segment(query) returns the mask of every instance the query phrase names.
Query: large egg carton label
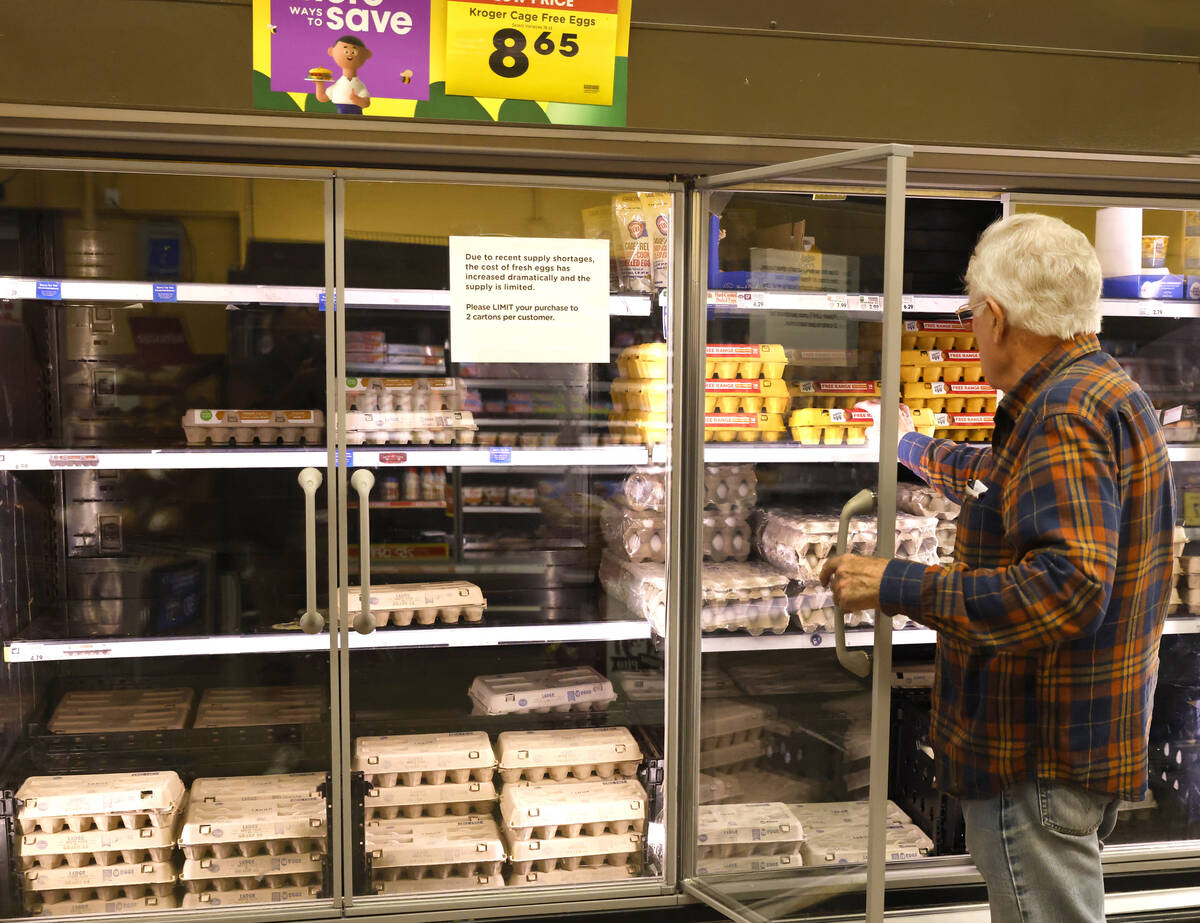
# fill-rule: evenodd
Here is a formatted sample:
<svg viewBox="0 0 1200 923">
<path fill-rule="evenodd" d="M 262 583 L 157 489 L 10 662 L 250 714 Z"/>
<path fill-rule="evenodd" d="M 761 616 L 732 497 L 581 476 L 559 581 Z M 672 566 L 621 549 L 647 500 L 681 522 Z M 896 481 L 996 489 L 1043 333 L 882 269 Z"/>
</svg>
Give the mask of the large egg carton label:
<svg viewBox="0 0 1200 923">
<path fill-rule="evenodd" d="M 322 798 L 273 799 L 265 798 L 224 801 L 189 801 L 179 839 L 180 845 L 200 847 L 216 844 L 257 843 L 266 840 L 324 838 L 326 822 L 326 801 Z M 187 858 L 207 858 L 204 854 L 196 855 L 188 854 Z M 235 853 L 227 851 L 224 856 L 217 854 L 216 858 L 224 858 Z M 242 855 L 254 855 L 258 852 L 243 852 Z M 289 851 L 281 848 L 280 853 Z"/>
<path fill-rule="evenodd" d="M 767 739 L 760 737 L 731 744 L 704 749 L 700 752 L 699 767 L 703 770 L 711 770 L 732 771 L 753 768 L 758 760 L 766 754 L 768 747 Z"/>
<path fill-rule="evenodd" d="M 523 875 L 532 871 L 547 872 L 557 869 L 572 870 L 582 867 L 598 867 L 607 864 L 615 866 L 625 866 L 641 855 L 643 837 L 639 834 L 604 834 L 597 836 L 556 837 L 547 839 L 508 840 L 512 871 L 515 875 Z"/>
<path fill-rule="evenodd" d="M 793 411 L 788 423 L 793 439 L 803 445 L 864 445 L 867 441 L 867 429 L 875 423 L 871 413 L 861 409 L 839 409 L 808 408 Z"/>
<path fill-rule="evenodd" d="M 759 737 L 772 718 L 770 710 L 766 707 L 755 703 L 726 699 L 702 702 L 700 735 L 703 749 L 732 744 Z"/>
<path fill-rule="evenodd" d="M 324 855 L 320 851 L 311 853 L 276 856 L 265 855 L 224 859 L 210 858 L 184 861 L 179 876 L 182 881 L 206 882 L 213 879 L 244 879 L 241 886 L 246 887 L 246 881 L 252 880 L 257 882 L 269 876 L 322 874 Z M 287 882 L 267 882 L 272 887 L 285 887 Z M 247 887 L 258 887 L 256 883 Z"/>
<path fill-rule="evenodd" d="M 663 380 L 618 378 L 611 383 L 610 393 L 613 409 L 618 412 L 650 412 L 665 414 L 669 406 L 671 387 L 669 383 Z"/>
<path fill-rule="evenodd" d="M 768 855 L 732 855 L 725 858 L 709 857 L 697 864 L 697 875 L 740 874 L 766 872 L 784 872 L 804 867 L 804 860 L 802 850 Z"/>
<path fill-rule="evenodd" d="M 350 444 L 449 444 L 455 442 L 463 444 L 472 444 L 477 429 L 472 413 L 467 411 L 438 413 L 396 412 L 381 412 L 373 413 L 351 412 L 347 413 L 347 439 Z"/>
<path fill-rule="evenodd" d="M 971 321 L 965 323 L 956 320 L 923 321 L 909 320 L 905 321 L 901 337 L 901 346 L 903 350 L 974 350 L 976 341 Z"/>
<path fill-rule="evenodd" d="M 983 376 L 979 353 L 971 350 L 930 350 L 926 351 L 902 350 L 900 376 L 902 382 L 982 382 Z"/>
<path fill-rule="evenodd" d="M 482 676 L 476 677 L 468 693 L 478 709 L 485 714 L 498 714 L 582 710 L 602 710 L 618 698 L 609 680 L 590 666 L 564 669 Z"/>
<path fill-rule="evenodd" d="M 668 347 L 666 343 L 648 343 L 633 345 L 625 348 L 618 356 L 617 365 L 620 376 L 624 378 L 649 379 L 666 379 L 668 375 Z"/>
<path fill-rule="evenodd" d="M 93 706 L 71 707 L 64 702 L 56 710 L 48 725 L 49 731 L 54 734 L 80 734 L 169 730 L 185 729 L 191 709 L 190 704 L 144 706 Z"/>
<path fill-rule="evenodd" d="M 547 778 L 561 782 L 569 777 L 579 781 L 613 778 L 615 774 L 631 778 L 635 776 L 643 754 L 636 740 L 626 727 L 595 728 L 502 732 L 497 739 L 500 777 L 507 784 L 521 780 L 538 781 Z"/>
<path fill-rule="evenodd" d="M 790 408 L 792 399 L 786 384 L 781 379 L 707 379 L 705 383 L 705 412 L 738 413 L 755 414 L 759 413 L 782 414 Z"/>
<path fill-rule="evenodd" d="M 149 910 L 153 911 L 171 909 L 176 909 L 179 905 L 174 894 L 159 897 L 154 895 L 136 899 L 124 899 L 104 900 L 97 898 L 80 902 L 67 901 L 51 904 L 36 903 L 26 908 L 26 912 L 34 916 L 68 916 L 102 914 L 135 914 Z"/>
<path fill-rule="evenodd" d="M 258 410 L 192 409 L 183 416 L 182 424 L 189 445 L 203 445 L 210 442 L 215 445 L 233 443 L 238 445 L 265 444 L 319 444 L 323 438 L 324 416 L 321 410 Z"/>
<path fill-rule="evenodd" d="M 155 861 L 74 867 L 64 865 L 53 869 L 37 868 L 25 871 L 23 875 L 25 889 L 36 891 L 152 884 L 176 881 L 176 869 L 171 861 Z"/>
<path fill-rule="evenodd" d="M 481 588 L 464 580 L 430 583 L 372 585 L 369 603 L 378 623 L 385 625 L 391 623 L 404 627 L 416 622 L 423 625 L 433 624 L 437 619 L 451 624 L 462 618 L 469 622 L 480 622 L 487 604 Z M 361 611 L 361 589 L 351 587 L 348 592 L 348 610 L 352 613 Z"/>
<path fill-rule="evenodd" d="M 160 827 L 169 825 L 183 800 L 185 789 L 177 774 L 169 772 L 111 773 L 60 776 L 37 776 L 28 778 L 17 791 L 19 825 L 24 835 L 39 829 L 46 833 L 56 833 L 65 826 L 74 833 L 92 829 L 111 830 L 123 826 L 132 830 L 147 826 Z"/>
<path fill-rule="evenodd" d="M 522 874 L 510 873 L 507 884 L 514 887 L 525 886 L 577 885 L 636 880 L 639 876 L 636 864 L 611 865 L 606 863 L 600 866 L 581 866 L 575 869 L 556 869 L 546 872 L 530 870 Z"/>
<path fill-rule="evenodd" d="M 834 380 L 801 380 L 791 382 L 788 386 L 794 408 L 852 409 L 859 401 L 879 398 L 881 392 L 881 383 L 877 380 L 838 381 Z"/>
<path fill-rule="evenodd" d="M 780 344 L 706 344 L 706 379 L 755 379 L 760 378 L 781 379 L 788 363 L 786 353 Z"/>
<path fill-rule="evenodd" d="M 295 901 L 315 900 L 319 898 L 321 889 L 318 885 L 306 887 L 270 887 L 251 890 L 233 890 L 185 894 L 180 906 L 184 909 L 197 909 L 209 907 L 238 907 L 264 905 Z"/>
<path fill-rule="evenodd" d="M 911 410 L 928 409 L 936 413 L 995 413 L 998 396 L 997 391 L 985 382 L 947 382 L 935 381 L 905 383 L 903 393 L 903 401 Z"/>
<path fill-rule="evenodd" d="M 467 876 L 458 875 L 441 878 L 430 878 L 412 879 L 400 877 L 387 880 L 377 880 L 372 882 L 372 888 L 376 894 L 385 895 L 486 890 L 504 887 L 504 881 L 500 875 L 475 874 Z M 403 871 L 398 868 L 389 871 Z"/>
<path fill-rule="evenodd" d="M 320 797 L 318 789 L 327 780 L 324 772 L 269 774 L 249 776 L 196 778 L 190 788 L 191 801 L 226 801 L 244 798 L 268 798 L 272 799 Z"/>
<path fill-rule="evenodd" d="M 501 817 L 509 834 L 516 840 L 535 838 L 546 840 L 559 836 L 572 837 L 610 834 L 643 833 L 646 810 L 646 791 L 636 780 L 615 780 L 606 782 L 526 782 L 504 785 L 500 802 Z"/>
<path fill-rule="evenodd" d="M 121 827 L 107 831 L 96 828 L 78 833 L 64 830 L 57 833 L 37 832 L 23 835 L 17 840 L 16 849 L 22 868 L 55 868 L 63 864 L 76 868 L 92 864 L 111 865 L 121 862 L 129 863 L 167 861 L 171 856 L 175 841 L 175 824 L 158 827 L 125 828 Z"/>
<path fill-rule="evenodd" d="M 399 785 L 388 787 L 375 787 L 367 792 L 365 800 L 366 819 L 394 819 L 401 817 L 409 819 L 423 816 L 438 817 L 489 813 L 499 798 L 493 781 L 470 781 L 463 783 Z"/>
<path fill-rule="evenodd" d="M 453 866 L 500 863 L 505 859 L 505 852 L 497 823 L 491 816 L 471 815 L 464 818 L 424 818 L 370 821 L 366 826 L 366 849 L 375 872 L 387 868 L 405 867 Z M 498 874 L 498 867 L 482 870 L 486 874 Z M 480 870 L 465 872 L 461 874 L 475 874 Z"/>
<path fill-rule="evenodd" d="M 612 671 L 609 678 L 619 687 L 622 694 L 631 701 L 657 701 L 663 699 L 665 692 L 665 677 L 662 672 L 648 671 Z"/>
<path fill-rule="evenodd" d="M 324 713 L 323 706 L 300 704 L 288 704 L 263 702 L 238 705 L 204 704 L 199 707 L 193 725 L 196 728 L 240 727 L 291 724 L 312 724 L 322 720 Z"/>
<path fill-rule="evenodd" d="M 706 413 L 704 418 L 705 424 L 705 440 L 723 442 L 739 441 L 754 442 L 775 442 L 783 438 L 786 433 L 783 413 Z"/>
<path fill-rule="evenodd" d="M 489 780 L 497 761 L 487 732 L 439 733 L 356 738 L 354 752 L 354 769 L 373 775 L 372 784 L 385 787 L 400 785 L 415 786 L 422 784 L 442 785 L 448 782 L 464 784 L 474 779 L 480 782 Z"/>
<path fill-rule="evenodd" d="M 130 902 L 140 902 L 146 906 L 152 906 L 149 902 L 151 898 L 158 898 L 160 907 L 164 899 L 174 900 L 175 884 L 173 880 L 168 882 L 141 884 L 134 883 L 29 892 L 27 896 L 33 897 L 42 902 L 43 907 L 67 904 L 76 904 Z M 45 908 L 34 913 L 46 913 Z"/>
<path fill-rule="evenodd" d="M 705 846 L 724 844 L 739 844 L 753 846 L 773 844 L 791 847 L 781 851 L 793 852 L 806 838 L 800 822 L 784 803 L 777 802 L 713 805 L 700 806 L 698 810 L 698 845 Z M 762 849 L 765 854 L 776 850 Z"/>
</svg>

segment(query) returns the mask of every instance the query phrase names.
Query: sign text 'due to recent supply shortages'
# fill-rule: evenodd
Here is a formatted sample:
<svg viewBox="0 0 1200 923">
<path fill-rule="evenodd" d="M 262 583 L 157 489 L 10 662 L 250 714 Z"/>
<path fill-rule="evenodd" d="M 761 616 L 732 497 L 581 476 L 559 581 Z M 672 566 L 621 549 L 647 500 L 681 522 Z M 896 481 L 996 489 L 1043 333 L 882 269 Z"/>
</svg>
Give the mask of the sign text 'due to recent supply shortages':
<svg viewBox="0 0 1200 923">
<path fill-rule="evenodd" d="M 455 362 L 607 363 L 609 359 L 609 243 L 605 240 L 540 238 L 450 237 L 451 340 Z"/>
</svg>

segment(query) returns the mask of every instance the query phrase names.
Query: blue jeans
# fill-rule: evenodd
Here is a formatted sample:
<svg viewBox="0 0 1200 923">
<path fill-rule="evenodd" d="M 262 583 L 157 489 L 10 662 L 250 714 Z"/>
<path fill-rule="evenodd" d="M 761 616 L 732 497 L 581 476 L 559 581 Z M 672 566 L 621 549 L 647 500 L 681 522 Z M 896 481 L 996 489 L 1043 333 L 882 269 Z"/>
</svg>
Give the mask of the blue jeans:
<svg viewBox="0 0 1200 923">
<path fill-rule="evenodd" d="M 1115 827 L 1118 800 L 1065 783 L 1031 779 L 995 797 L 962 800 L 967 848 L 986 882 L 993 923 L 1102 923 L 1104 919 L 1104 885 L 1100 858 L 1101 842 Z"/>
</svg>

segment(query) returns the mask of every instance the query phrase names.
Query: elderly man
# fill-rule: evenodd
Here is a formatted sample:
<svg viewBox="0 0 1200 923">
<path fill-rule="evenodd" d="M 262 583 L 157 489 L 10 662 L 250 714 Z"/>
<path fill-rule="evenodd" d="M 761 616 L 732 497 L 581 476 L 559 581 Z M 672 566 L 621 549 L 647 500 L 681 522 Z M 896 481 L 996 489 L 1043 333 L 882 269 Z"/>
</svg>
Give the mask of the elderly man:
<svg viewBox="0 0 1200 923">
<path fill-rule="evenodd" d="M 939 787 L 962 799 L 969 850 L 986 881 L 994 921 L 1094 922 L 1105 919 L 1100 842 L 1113 829 L 1118 801 L 1144 798 L 1147 778 L 1147 741 L 1172 565 L 1174 490 L 1168 456 L 1155 411 L 1144 393 L 1099 346 L 1101 271 L 1087 237 L 1055 218 L 1027 213 L 996 222 L 981 235 L 966 274 L 968 303 L 985 377 L 1005 394 L 997 410 L 992 446 L 972 447 L 915 434 L 901 416 L 900 461 L 961 505 L 954 565 L 948 568 L 853 556 L 832 559 L 821 574 L 843 609 L 905 613 L 938 632 L 932 733 Z"/>
</svg>

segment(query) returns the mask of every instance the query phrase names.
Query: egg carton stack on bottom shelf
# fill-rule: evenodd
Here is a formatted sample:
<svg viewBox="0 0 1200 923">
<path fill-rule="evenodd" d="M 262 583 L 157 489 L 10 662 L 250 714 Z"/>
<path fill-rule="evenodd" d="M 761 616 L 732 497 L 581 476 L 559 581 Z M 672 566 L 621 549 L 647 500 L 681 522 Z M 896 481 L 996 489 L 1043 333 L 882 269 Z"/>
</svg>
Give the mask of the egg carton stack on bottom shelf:
<svg viewBox="0 0 1200 923">
<path fill-rule="evenodd" d="M 249 906 L 313 899 L 321 895 L 324 883 L 324 856 L 327 851 L 327 800 L 317 789 L 324 781 L 324 773 L 299 773 L 295 774 L 202 778 L 193 781 L 178 841 L 185 857 L 181 877 L 187 892 L 182 903 L 184 908 Z"/>
<path fill-rule="evenodd" d="M 698 809 L 697 873 L 703 875 L 785 870 L 802 867 L 804 863 L 805 832 L 801 823 L 782 802 L 703 804 Z"/>
<path fill-rule="evenodd" d="M 787 355 L 780 344 L 707 344 L 706 350 L 705 415 L 705 441 L 777 442 L 786 436 L 786 415 L 791 405 L 791 395 L 783 377 L 787 364 Z"/>
<path fill-rule="evenodd" d="M 627 880 L 638 876 L 642 858 L 648 799 L 646 791 L 637 778 L 643 755 L 637 741 L 626 727 L 501 732 L 498 738 L 499 774 L 504 783 L 500 798 L 500 815 L 511 862 L 509 885 L 558 884 Z"/>
<path fill-rule="evenodd" d="M 29 777 L 16 792 L 18 840 L 16 851 L 20 865 L 26 912 L 36 915 L 57 915 L 126 912 L 177 907 L 175 884 L 179 870 L 174 855 L 175 836 L 186 788 L 175 772 L 143 772 Z"/>
<path fill-rule="evenodd" d="M 791 610 L 799 627 L 804 631 L 817 632 L 833 630 L 833 601 L 831 593 L 819 585 L 821 567 L 837 547 L 838 517 L 834 515 L 809 514 L 798 510 L 776 508 L 762 510 L 756 537 L 756 547 L 762 559 L 797 584 L 800 590 L 791 597 Z M 937 520 L 933 517 L 898 515 L 896 520 L 895 557 L 932 565 L 938 564 Z M 874 517 L 859 516 L 851 519 L 846 552 L 864 555 L 874 554 L 877 541 L 877 524 Z M 845 613 L 846 627 L 873 626 L 874 612 Z M 893 621 L 895 629 L 906 627 L 912 622 L 905 616 L 896 616 Z"/>
<path fill-rule="evenodd" d="M 914 516 L 936 518 L 935 534 L 937 545 L 938 563 L 945 565 L 952 563 L 955 545 L 957 528 L 955 522 L 961 511 L 961 507 L 943 494 L 928 485 L 904 482 L 897 485 L 897 507 L 899 511 Z"/>
<path fill-rule="evenodd" d="M 761 758 L 767 754 L 769 747 L 768 728 L 774 716 L 766 706 L 740 699 L 723 699 L 707 700 L 701 698 L 700 749 L 699 767 L 702 772 L 717 775 L 748 770 L 756 766 Z"/>
<path fill-rule="evenodd" d="M 366 826 L 366 849 L 371 863 L 373 888 L 380 894 L 406 894 L 437 891 L 489 889 L 503 886 L 501 872 L 506 857 L 497 822 L 491 815 L 469 814 L 465 816 L 425 817 L 369 821 Z"/>
<path fill-rule="evenodd" d="M 407 584 L 372 584 L 369 605 L 378 627 L 408 627 L 414 624 L 428 626 L 438 622 L 445 624 L 477 624 L 482 621 L 487 602 L 480 587 L 467 581 L 446 581 L 442 582 Z M 352 616 L 361 611 L 361 588 L 353 587 L 348 590 L 348 610 Z"/>
<path fill-rule="evenodd" d="M 808 866 L 863 864 L 867 862 L 869 802 L 864 801 L 788 804 L 788 809 L 804 827 L 805 839 L 803 850 L 804 862 Z M 935 844 L 897 805 L 887 801 L 886 861 L 920 859 L 935 852 Z"/>
</svg>

